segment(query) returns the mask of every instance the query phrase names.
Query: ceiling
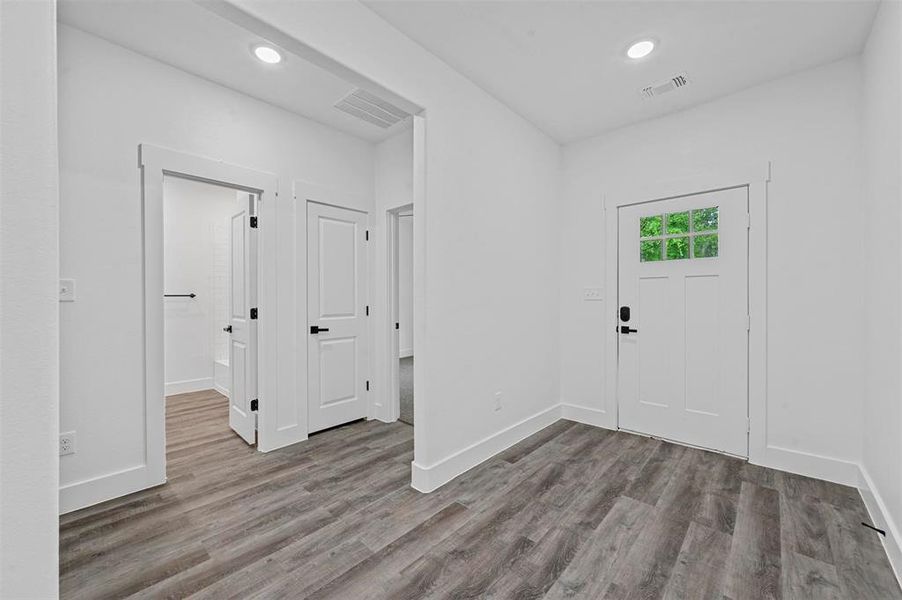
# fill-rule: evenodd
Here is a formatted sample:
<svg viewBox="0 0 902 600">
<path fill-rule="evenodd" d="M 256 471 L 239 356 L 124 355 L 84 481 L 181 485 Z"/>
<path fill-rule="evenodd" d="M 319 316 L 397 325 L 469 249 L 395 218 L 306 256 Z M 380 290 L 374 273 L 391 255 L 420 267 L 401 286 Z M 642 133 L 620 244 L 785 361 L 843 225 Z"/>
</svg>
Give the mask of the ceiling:
<svg viewBox="0 0 902 600">
<path fill-rule="evenodd" d="M 621 1 L 543 1 L 499 2 L 423 0 L 363 0 L 372 10 L 563 144 L 694 105 L 785 75 L 859 53 L 868 35 L 877 5 L 870 1 Z M 656 98 L 643 98 L 640 89 L 664 81 L 684 71 L 691 84 Z M 630 62 L 624 51 L 633 41 L 648 38 L 658 41 L 657 51 L 644 59 Z"/>
<path fill-rule="evenodd" d="M 356 87 L 351 83 L 312 63 L 283 49 L 283 62 L 277 65 L 265 65 L 252 55 L 252 47 L 267 40 L 213 13 L 193 2 L 182 0 L 60 0 L 58 12 L 60 21 L 195 75 L 369 141 L 378 142 L 394 135 L 405 126 L 405 120 L 385 130 L 335 109 L 333 105 Z"/>
</svg>

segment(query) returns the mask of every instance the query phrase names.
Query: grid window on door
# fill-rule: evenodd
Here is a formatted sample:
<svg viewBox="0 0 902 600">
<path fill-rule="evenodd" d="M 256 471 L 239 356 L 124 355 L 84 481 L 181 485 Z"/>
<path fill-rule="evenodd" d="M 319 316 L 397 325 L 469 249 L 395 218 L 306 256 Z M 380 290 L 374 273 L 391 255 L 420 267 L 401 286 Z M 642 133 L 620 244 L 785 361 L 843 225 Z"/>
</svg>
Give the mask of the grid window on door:
<svg viewBox="0 0 902 600">
<path fill-rule="evenodd" d="M 642 217 L 639 221 L 640 234 L 639 249 L 641 263 L 667 260 L 713 258 L 718 256 L 718 207 L 708 207 L 693 210 Z"/>
</svg>

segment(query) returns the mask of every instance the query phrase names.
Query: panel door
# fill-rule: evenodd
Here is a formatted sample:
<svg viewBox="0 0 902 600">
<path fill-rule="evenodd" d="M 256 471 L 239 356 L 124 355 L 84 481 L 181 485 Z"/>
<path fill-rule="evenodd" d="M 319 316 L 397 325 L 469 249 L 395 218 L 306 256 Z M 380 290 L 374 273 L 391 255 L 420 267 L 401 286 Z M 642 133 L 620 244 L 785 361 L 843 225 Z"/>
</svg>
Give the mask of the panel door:
<svg viewBox="0 0 902 600">
<path fill-rule="evenodd" d="M 313 432 L 367 416 L 366 387 L 368 353 L 366 334 L 366 213 L 308 202 L 307 211 L 308 235 L 308 403 L 309 431 Z"/>
<path fill-rule="evenodd" d="M 618 400 L 620 428 L 746 457 L 748 453 L 748 191 L 743 187 L 619 208 Z"/>
<path fill-rule="evenodd" d="M 251 402 L 257 399 L 257 332 L 256 321 L 250 318 L 251 308 L 256 308 L 256 230 L 250 228 L 250 217 L 256 213 L 256 194 L 238 191 L 236 195 L 236 206 L 231 218 L 230 229 L 230 263 L 229 324 L 230 332 L 229 353 L 230 375 L 230 400 L 229 423 L 231 428 L 250 444 L 256 443 L 256 415 L 251 409 Z"/>
</svg>

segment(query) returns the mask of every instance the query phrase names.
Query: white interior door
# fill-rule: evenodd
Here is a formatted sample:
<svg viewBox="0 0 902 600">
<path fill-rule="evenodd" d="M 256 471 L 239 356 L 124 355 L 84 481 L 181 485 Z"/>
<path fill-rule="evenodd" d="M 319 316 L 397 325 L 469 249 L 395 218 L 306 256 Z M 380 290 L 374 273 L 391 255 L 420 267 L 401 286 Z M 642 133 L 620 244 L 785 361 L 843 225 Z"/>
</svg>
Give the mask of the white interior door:
<svg viewBox="0 0 902 600">
<path fill-rule="evenodd" d="M 368 352 L 366 337 L 366 213 L 308 202 L 307 212 L 308 234 L 308 413 L 310 433 L 367 416 L 366 387 Z"/>
<path fill-rule="evenodd" d="M 230 378 L 230 404 L 229 423 L 231 428 L 250 444 L 256 443 L 256 415 L 252 409 L 252 403 L 257 401 L 257 316 L 250 311 L 256 312 L 256 229 L 251 228 L 251 217 L 256 215 L 256 194 L 238 191 L 230 226 L 230 265 L 229 322 L 230 340 L 229 344 Z"/>
<path fill-rule="evenodd" d="M 619 208 L 619 366 L 618 381 L 619 427 L 743 457 L 748 456 L 748 191 L 743 187 Z"/>
</svg>

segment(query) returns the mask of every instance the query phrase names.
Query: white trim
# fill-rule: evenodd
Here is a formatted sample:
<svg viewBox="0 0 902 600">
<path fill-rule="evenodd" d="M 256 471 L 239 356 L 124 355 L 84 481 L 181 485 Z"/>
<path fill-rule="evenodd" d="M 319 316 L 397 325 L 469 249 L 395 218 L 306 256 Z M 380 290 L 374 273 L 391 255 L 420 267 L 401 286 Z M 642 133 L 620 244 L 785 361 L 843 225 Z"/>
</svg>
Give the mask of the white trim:
<svg viewBox="0 0 902 600">
<path fill-rule="evenodd" d="M 403 349 L 399 351 L 399 358 L 406 358 L 414 356 L 414 352 L 413 348 L 409 348 L 407 349 Z"/>
<path fill-rule="evenodd" d="M 168 396 L 199 391 L 214 389 L 214 377 L 207 377 L 197 379 L 169 382 L 165 384 L 165 395 Z"/>
<path fill-rule="evenodd" d="M 148 474 L 146 465 L 139 465 L 115 472 L 68 484 L 61 486 L 59 492 L 60 514 L 64 514 L 158 485 Z"/>
<path fill-rule="evenodd" d="M 876 487 L 868 471 L 863 465 L 859 465 L 858 473 L 859 477 L 858 485 L 863 501 L 871 519 L 871 524 L 886 531 L 886 536 L 880 536 L 885 551 L 898 582 L 902 587 L 902 536 L 898 525 L 893 519 L 882 497 Z"/>
<path fill-rule="evenodd" d="M 497 454 L 558 421 L 561 417 L 561 405 L 557 404 L 549 408 L 533 415 L 507 428 L 489 436 L 429 466 L 420 465 L 416 460 L 412 463 L 412 488 L 422 492 L 431 492 L 472 468 L 489 459 Z"/>
<path fill-rule="evenodd" d="M 225 387 L 219 384 L 214 381 L 212 389 L 219 393 L 227 398 L 230 398 L 230 391 Z"/>
<path fill-rule="evenodd" d="M 857 463 L 827 456 L 774 446 L 768 446 L 762 461 L 749 461 L 761 466 L 849 486 L 857 486 L 859 479 L 858 474 L 859 468 Z"/>
<path fill-rule="evenodd" d="M 616 430 L 618 425 L 611 414 L 603 410 L 564 403 L 561 406 L 561 414 L 563 419 L 569 420 L 601 428 Z"/>
<path fill-rule="evenodd" d="M 603 198 L 606 246 L 605 257 L 605 305 L 610 312 L 604 332 L 605 412 L 611 412 L 614 423 L 619 423 L 617 392 L 617 336 L 611 334 L 618 324 L 616 310 L 618 299 L 618 209 L 624 206 L 739 187 L 747 187 L 750 219 L 749 242 L 749 308 L 750 320 L 749 343 L 749 428 L 748 451 L 750 463 L 766 465 L 767 435 L 766 428 L 767 390 L 767 185 L 771 178 L 771 162 L 765 162 L 750 167 L 729 169 L 715 168 L 703 175 L 667 182 L 609 192 Z"/>
<path fill-rule="evenodd" d="M 125 478 L 131 487 L 118 488 L 121 495 L 164 483 L 166 479 L 165 428 L 165 397 L 163 376 L 163 227 L 163 176 L 176 176 L 255 192 L 260 195 L 259 214 L 261 223 L 275 223 L 275 200 L 278 195 L 278 179 L 275 175 L 249 169 L 219 160 L 192 155 L 147 144 L 140 144 L 138 165 L 141 177 L 141 194 L 143 209 L 143 277 L 145 294 L 143 304 L 144 328 L 145 432 L 145 480 Z M 258 356 L 259 405 L 258 422 L 258 449 L 265 450 L 272 433 L 264 426 L 266 410 L 270 398 L 275 399 L 276 369 L 274 335 L 269 335 L 269 331 L 278 331 L 276 316 L 275 238 L 266 234 L 267 228 L 261 227 L 258 236 L 259 309 L 258 334 L 260 341 Z M 106 480 L 99 478 L 83 483 L 87 485 Z"/>
</svg>

